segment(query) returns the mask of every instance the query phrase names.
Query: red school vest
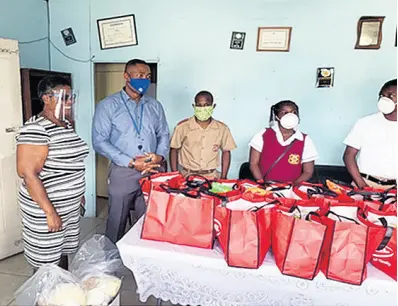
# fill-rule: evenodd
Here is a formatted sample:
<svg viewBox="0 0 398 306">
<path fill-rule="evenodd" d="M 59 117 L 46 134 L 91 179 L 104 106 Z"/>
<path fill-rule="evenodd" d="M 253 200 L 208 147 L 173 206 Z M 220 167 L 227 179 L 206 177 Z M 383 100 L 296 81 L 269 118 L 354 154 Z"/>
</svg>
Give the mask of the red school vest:
<svg viewBox="0 0 398 306">
<path fill-rule="evenodd" d="M 267 175 L 264 179 L 270 181 L 292 182 L 300 176 L 302 172 L 302 157 L 306 135 L 305 133 L 302 141 L 296 139 L 294 143 L 289 150 Z M 276 133 L 272 128 L 267 128 L 263 135 L 263 147 L 260 159 L 260 170 L 263 176 L 271 166 L 286 149 L 286 146 L 282 146 L 277 140 Z"/>
</svg>

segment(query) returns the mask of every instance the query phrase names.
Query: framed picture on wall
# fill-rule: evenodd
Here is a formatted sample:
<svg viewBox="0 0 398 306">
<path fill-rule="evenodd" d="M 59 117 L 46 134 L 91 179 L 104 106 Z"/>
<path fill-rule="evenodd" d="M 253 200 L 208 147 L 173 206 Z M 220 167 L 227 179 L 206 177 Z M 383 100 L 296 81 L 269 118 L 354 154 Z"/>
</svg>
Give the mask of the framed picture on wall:
<svg viewBox="0 0 398 306">
<path fill-rule="evenodd" d="M 259 27 L 258 30 L 257 47 L 257 51 L 285 52 L 289 52 L 290 48 L 290 41 L 291 37 L 292 27 Z"/>
<path fill-rule="evenodd" d="M 245 32 L 233 32 L 232 35 L 230 45 L 230 49 L 232 49 L 243 50 L 246 34 Z"/>
<path fill-rule="evenodd" d="M 357 27 L 357 39 L 355 49 L 379 49 L 382 41 L 382 28 L 383 22 L 385 17 L 378 17 L 364 16 L 359 19 Z"/>
<path fill-rule="evenodd" d="M 116 48 L 132 46 L 138 45 L 137 33 L 136 29 L 135 14 L 120 16 L 101 19 L 97 20 L 98 31 L 100 46 L 102 50 Z"/>
<path fill-rule="evenodd" d="M 317 76 L 316 87 L 319 88 L 330 88 L 334 86 L 334 68 L 332 67 L 323 67 L 317 69 Z"/>
</svg>

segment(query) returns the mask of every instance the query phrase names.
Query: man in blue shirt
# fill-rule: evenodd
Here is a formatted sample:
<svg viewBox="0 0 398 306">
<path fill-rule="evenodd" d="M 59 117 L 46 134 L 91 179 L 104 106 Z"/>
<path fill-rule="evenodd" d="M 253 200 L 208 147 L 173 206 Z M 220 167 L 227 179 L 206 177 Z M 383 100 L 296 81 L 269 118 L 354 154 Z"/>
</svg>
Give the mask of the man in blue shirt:
<svg viewBox="0 0 398 306">
<path fill-rule="evenodd" d="M 139 181 L 144 173 L 156 172 L 159 166 L 163 162 L 169 151 L 169 130 L 162 104 L 145 94 L 150 85 L 151 72 L 149 67 L 145 61 L 134 59 L 126 64 L 124 76 L 126 84 L 122 90 L 102 100 L 97 106 L 94 117 L 92 134 L 93 146 L 96 152 L 111 160 L 108 185 L 109 201 L 109 211 L 106 232 L 106 236 L 113 242 L 118 241 L 124 234 L 129 212 L 133 204 L 138 218 L 145 213 L 146 206 L 140 188 Z"/>
</svg>

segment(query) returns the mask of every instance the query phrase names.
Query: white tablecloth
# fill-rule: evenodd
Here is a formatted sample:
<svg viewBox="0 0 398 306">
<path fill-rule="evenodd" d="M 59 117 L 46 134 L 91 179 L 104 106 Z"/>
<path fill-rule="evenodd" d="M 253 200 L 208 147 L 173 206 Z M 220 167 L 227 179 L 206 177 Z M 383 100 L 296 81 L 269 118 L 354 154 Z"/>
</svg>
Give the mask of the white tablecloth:
<svg viewBox="0 0 398 306">
<path fill-rule="evenodd" d="M 281 274 L 275 264 L 271 254 L 267 255 L 264 263 L 258 270 L 232 268 L 227 266 L 222 253 L 218 247 L 213 250 L 208 250 L 151 241 L 141 240 L 140 236 L 143 219 L 140 219 L 135 225 L 117 244 L 124 263 L 133 273 L 137 283 L 137 290 L 141 301 L 145 302 L 151 295 L 164 301 L 170 301 L 174 304 L 188 305 L 235 306 L 288 306 L 384 306 L 397 305 L 397 283 L 369 264 L 367 280 L 360 286 L 349 285 L 329 280 L 321 273 L 312 281 L 286 276 Z"/>
</svg>

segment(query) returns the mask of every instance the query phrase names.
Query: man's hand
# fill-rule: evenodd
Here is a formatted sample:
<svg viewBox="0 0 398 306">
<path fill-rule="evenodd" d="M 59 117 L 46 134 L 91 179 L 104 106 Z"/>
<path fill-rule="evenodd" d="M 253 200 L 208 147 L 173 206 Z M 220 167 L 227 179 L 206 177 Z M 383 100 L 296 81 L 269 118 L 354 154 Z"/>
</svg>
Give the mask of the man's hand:
<svg viewBox="0 0 398 306">
<path fill-rule="evenodd" d="M 62 222 L 58 214 L 55 211 L 47 215 L 47 221 L 49 232 L 56 232 L 61 231 L 62 227 Z"/>
<path fill-rule="evenodd" d="M 159 164 L 163 162 L 164 158 L 161 156 L 154 153 L 145 153 L 146 158 L 151 159 L 152 162 L 156 164 Z"/>
<path fill-rule="evenodd" d="M 160 167 L 160 165 L 155 163 L 148 156 L 144 156 L 136 159 L 134 164 L 134 168 L 142 174 L 151 173 L 158 173 L 158 170 L 155 169 Z"/>
</svg>

